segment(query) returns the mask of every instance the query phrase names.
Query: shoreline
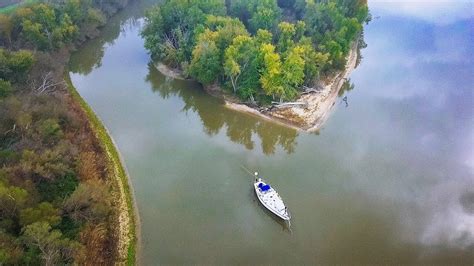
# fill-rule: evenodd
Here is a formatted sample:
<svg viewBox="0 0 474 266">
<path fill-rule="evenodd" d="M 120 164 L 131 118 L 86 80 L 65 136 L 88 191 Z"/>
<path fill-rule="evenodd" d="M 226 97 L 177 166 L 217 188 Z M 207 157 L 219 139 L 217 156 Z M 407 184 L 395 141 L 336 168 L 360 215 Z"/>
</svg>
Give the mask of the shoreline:
<svg viewBox="0 0 474 266">
<path fill-rule="evenodd" d="M 221 90 L 218 85 L 203 86 L 204 90 L 211 96 L 224 100 L 224 106 L 232 110 L 260 117 L 264 119 L 299 131 L 316 132 L 320 130 L 329 117 L 333 110 L 340 90 L 349 76 L 356 67 L 358 49 L 357 40 L 353 45 L 349 53 L 346 58 L 346 65 L 343 71 L 338 72 L 329 82 L 314 85 L 320 86 L 323 90 L 301 95 L 294 101 L 300 102 L 304 102 L 309 106 L 305 108 L 301 107 L 289 107 L 262 111 L 241 102 L 231 97 L 226 97 L 226 93 Z M 153 64 L 158 71 L 165 76 L 176 79 L 185 80 L 180 70 L 173 69 L 160 62 L 157 62 Z"/>
<path fill-rule="evenodd" d="M 92 109 L 80 95 L 72 83 L 69 72 L 65 71 L 64 76 L 67 89 L 72 99 L 82 110 L 88 118 L 88 122 L 95 135 L 105 152 L 107 159 L 107 163 L 112 172 L 110 180 L 115 183 L 118 202 L 117 211 L 118 211 L 117 220 L 118 229 L 116 232 L 118 240 L 116 245 L 117 253 L 115 264 L 121 264 L 132 265 L 139 264 L 141 239 L 140 238 L 140 220 L 130 176 L 115 142 L 109 131 Z"/>
<path fill-rule="evenodd" d="M 357 57 L 357 43 L 355 43 L 347 56 L 347 60 L 345 68 L 331 79 L 329 83 L 323 84 L 319 84 L 323 89 L 316 93 L 310 93 L 299 96 L 295 101 L 307 103 L 309 107 L 305 108 L 299 107 L 290 107 L 262 112 L 245 104 L 231 101 L 224 99 L 226 107 L 236 111 L 249 113 L 301 131 L 312 132 L 316 132 L 320 130 L 329 117 L 333 110 L 340 90 L 347 79 L 356 67 Z"/>
</svg>

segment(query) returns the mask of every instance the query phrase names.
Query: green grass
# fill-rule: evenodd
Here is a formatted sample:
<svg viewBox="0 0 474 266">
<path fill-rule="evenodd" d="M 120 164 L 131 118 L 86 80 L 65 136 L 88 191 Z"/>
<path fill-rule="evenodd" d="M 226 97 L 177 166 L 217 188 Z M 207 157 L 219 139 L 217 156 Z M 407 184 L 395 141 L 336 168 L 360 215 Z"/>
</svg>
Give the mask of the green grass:
<svg viewBox="0 0 474 266">
<path fill-rule="evenodd" d="M 4 14 L 7 15 L 11 13 L 19 7 L 23 5 L 30 4 L 31 4 L 41 1 L 39 0 L 24 0 L 19 3 L 14 4 L 1 8 L 0 9 L 0 14 Z"/>
<path fill-rule="evenodd" d="M 109 135 L 107 130 L 101 121 L 91 108 L 79 94 L 71 82 L 69 74 L 66 72 L 64 76 L 66 82 L 68 86 L 68 89 L 74 100 L 78 102 L 86 114 L 91 125 L 92 129 L 98 138 L 107 156 L 109 167 L 116 170 L 119 180 L 123 186 L 126 194 L 127 205 L 131 223 L 130 226 L 129 238 L 130 240 L 128 244 L 126 265 L 134 265 L 136 261 L 136 247 L 137 243 L 136 230 L 136 220 L 133 202 L 133 199 L 128 180 L 128 177 L 124 167 L 121 162 L 119 154 L 115 146 L 113 141 Z"/>
</svg>

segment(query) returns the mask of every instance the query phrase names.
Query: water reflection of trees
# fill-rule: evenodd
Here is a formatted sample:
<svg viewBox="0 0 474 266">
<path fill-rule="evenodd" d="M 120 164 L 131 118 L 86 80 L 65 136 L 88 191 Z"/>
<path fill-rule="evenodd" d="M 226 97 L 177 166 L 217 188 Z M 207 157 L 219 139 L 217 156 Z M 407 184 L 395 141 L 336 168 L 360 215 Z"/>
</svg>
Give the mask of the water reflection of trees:
<svg viewBox="0 0 474 266">
<path fill-rule="evenodd" d="M 125 34 L 129 28 L 130 29 L 139 28 L 145 7 L 143 7 L 151 4 L 146 0 L 138 0 L 140 1 L 135 1 L 128 5 L 125 10 L 121 11 L 108 20 L 107 24 L 101 29 L 100 36 L 89 41 L 82 45 L 80 49 L 71 56 L 69 65 L 69 69 L 72 73 L 76 73 L 86 75 L 92 72 L 92 70 L 101 66 L 101 62 L 104 55 L 106 45 L 113 44 L 120 34 Z"/>
<path fill-rule="evenodd" d="M 288 153 L 294 152 L 297 144 L 296 140 L 299 133 L 294 129 L 288 128 L 278 124 L 263 120 L 253 116 L 236 112 L 224 107 L 221 101 L 208 95 L 200 89 L 192 89 L 191 87 L 200 88 L 200 85 L 191 81 L 176 80 L 165 77 L 151 64 L 149 64 L 149 72 L 146 79 L 151 85 L 153 91 L 158 93 L 163 98 L 168 98 L 172 96 L 177 96 L 181 98 L 184 103 L 182 111 L 186 112 L 190 111 L 195 112 L 199 116 L 202 123 L 204 132 L 210 136 L 218 134 L 221 130 L 225 130 L 226 135 L 232 142 L 240 144 L 250 150 L 255 148 L 255 140 L 259 140 L 264 154 L 274 154 L 278 146 L 279 146 Z"/>
</svg>

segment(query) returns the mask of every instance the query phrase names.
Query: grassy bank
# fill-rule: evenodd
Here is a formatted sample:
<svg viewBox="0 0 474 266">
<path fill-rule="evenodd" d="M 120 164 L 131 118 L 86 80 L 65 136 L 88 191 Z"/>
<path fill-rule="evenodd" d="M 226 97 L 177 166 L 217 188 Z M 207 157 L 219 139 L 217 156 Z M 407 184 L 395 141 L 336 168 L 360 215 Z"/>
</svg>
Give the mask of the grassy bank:
<svg viewBox="0 0 474 266">
<path fill-rule="evenodd" d="M 113 170 L 111 178 L 116 181 L 116 187 L 118 191 L 119 209 L 118 219 L 119 221 L 119 241 L 118 245 L 119 257 L 117 263 L 121 264 L 134 265 L 137 259 L 136 253 L 137 249 L 137 220 L 138 216 L 135 211 L 135 207 L 133 199 L 133 192 L 130 185 L 128 175 L 114 142 L 106 128 L 91 108 L 80 95 L 72 84 L 69 74 L 66 72 L 64 76 L 69 91 L 74 101 L 78 103 L 86 114 L 88 118 L 91 128 L 101 144 L 107 156 L 107 160 L 108 168 Z"/>
</svg>

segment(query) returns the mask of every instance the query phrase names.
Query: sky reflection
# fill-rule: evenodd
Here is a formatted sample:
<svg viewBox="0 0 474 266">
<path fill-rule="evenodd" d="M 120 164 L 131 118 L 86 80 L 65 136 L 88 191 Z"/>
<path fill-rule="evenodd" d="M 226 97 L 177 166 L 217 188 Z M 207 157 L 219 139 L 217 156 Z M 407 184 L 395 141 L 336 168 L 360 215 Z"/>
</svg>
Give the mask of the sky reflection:
<svg viewBox="0 0 474 266">
<path fill-rule="evenodd" d="M 370 109 L 380 114 L 371 116 L 381 125 L 368 124 L 378 139 L 385 137 L 384 143 L 395 157 L 406 184 L 399 187 L 395 197 L 407 194 L 406 200 L 412 204 L 406 204 L 403 216 L 405 235 L 410 242 L 421 243 L 428 248 L 442 247 L 459 248 L 466 250 L 474 250 L 474 214 L 468 210 L 474 207 L 474 171 L 473 155 L 474 147 L 474 59 L 472 47 L 474 40 L 474 2 L 452 1 L 439 2 L 429 1 L 370 1 L 371 12 L 374 18 L 365 31 L 368 48 L 362 51 L 365 59 L 351 77 L 356 86 L 355 91 L 348 94 L 352 106 L 370 102 Z"/>
</svg>

